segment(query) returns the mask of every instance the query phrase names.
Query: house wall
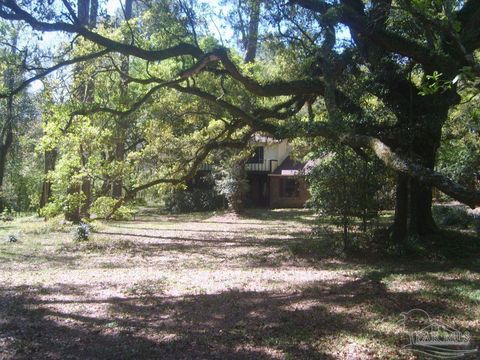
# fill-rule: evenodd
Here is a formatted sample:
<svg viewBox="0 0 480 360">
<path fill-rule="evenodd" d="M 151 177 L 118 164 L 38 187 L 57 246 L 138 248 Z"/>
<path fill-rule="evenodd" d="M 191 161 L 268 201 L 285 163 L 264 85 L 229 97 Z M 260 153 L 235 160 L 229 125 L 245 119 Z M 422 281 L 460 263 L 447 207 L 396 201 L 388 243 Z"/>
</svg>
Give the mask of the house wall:
<svg viewBox="0 0 480 360">
<path fill-rule="evenodd" d="M 290 146 L 286 140 L 281 142 L 277 142 L 267 143 L 263 144 L 264 148 L 264 159 L 268 165 L 270 160 L 277 160 L 274 164 L 275 167 L 280 165 L 290 153 Z M 274 168 L 272 171 L 276 170 Z"/>
<path fill-rule="evenodd" d="M 277 176 L 269 176 L 270 189 L 269 200 L 269 206 L 272 208 L 299 208 L 304 207 L 306 201 L 309 199 L 310 195 L 305 180 L 299 177 Z M 282 196 L 281 183 L 282 185 L 282 179 L 286 179 L 288 178 L 294 178 L 299 182 L 299 187 L 298 196 L 294 197 L 288 197 Z"/>
</svg>

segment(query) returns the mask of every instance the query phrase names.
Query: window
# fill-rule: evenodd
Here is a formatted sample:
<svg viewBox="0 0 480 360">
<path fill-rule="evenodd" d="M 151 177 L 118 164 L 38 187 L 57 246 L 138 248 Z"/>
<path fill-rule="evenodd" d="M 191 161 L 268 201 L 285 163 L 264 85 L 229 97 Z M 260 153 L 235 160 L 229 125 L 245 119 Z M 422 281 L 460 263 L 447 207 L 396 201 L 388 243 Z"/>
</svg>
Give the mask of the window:
<svg viewBox="0 0 480 360">
<path fill-rule="evenodd" d="M 286 179 L 281 179 L 280 193 L 281 197 L 298 197 L 299 195 L 299 185 L 297 180 L 293 178 L 288 178 Z"/>
<path fill-rule="evenodd" d="M 263 163 L 264 161 L 264 148 L 260 146 L 258 147 L 256 147 L 254 152 L 252 156 L 247 162 L 250 163 Z"/>
</svg>

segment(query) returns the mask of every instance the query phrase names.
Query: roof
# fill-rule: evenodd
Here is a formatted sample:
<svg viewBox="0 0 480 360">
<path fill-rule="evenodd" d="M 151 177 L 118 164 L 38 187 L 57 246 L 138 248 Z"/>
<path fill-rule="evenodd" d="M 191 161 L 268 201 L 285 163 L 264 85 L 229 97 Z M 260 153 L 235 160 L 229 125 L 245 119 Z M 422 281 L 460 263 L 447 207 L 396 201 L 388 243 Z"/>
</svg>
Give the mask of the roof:
<svg viewBox="0 0 480 360">
<path fill-rule="evenodd" d="M 306 162 L 299 162 L 294 160 L 288 155 L 283 162 L 277 167 L 273 173 L 273 175 L 277 175 L 292 176 L 302 174 L 308 172 L 312 165 L 310 161 Z"/>
<path fill-rule="evenodd" d="M 266 143 L 264 144 L 273 143 L 278 143 L 282 141 L 283 140 L 278 140 L 268 135 L 259 133 L 255 133 L 252 137 L 251 141 L 254 143 Z"/>
</svg>

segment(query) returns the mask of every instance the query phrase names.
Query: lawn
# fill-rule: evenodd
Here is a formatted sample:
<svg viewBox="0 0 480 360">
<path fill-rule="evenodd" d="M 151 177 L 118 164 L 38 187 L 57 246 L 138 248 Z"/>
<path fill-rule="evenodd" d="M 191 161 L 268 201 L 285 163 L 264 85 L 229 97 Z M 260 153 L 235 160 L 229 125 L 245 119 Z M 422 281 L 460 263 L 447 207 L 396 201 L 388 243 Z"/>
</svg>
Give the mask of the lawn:
<svg viewBox="0 0 480 360">
<path fill-rule="evenodd" d="M 415 354 L 402 347 L 408 343 L 408 333 L 399 322 L 401 313 L 417 308 L 427 311 L 434 319 L 471 334 L 478 341 L 480 334 L 480 262 L 424 262 L 408 260 L 356 261 L 309 252 L 312 241 L 309 236 L 311 229 L 319 220 L 305 210 L 252 211 L 240 218 L 227 214 L 162 215 L 153 210 L 144 212 L 133 221 L 97 223 L 93 238 L 87 242 L 74 242 L 68 226 L 61 229 L 34 217 L 19 218 L 0 226 L 0 359 L 414 359 Z M 12 233 L 18 234 L 19 242 L 6 242 L 6 236 Z"/>
</svg>

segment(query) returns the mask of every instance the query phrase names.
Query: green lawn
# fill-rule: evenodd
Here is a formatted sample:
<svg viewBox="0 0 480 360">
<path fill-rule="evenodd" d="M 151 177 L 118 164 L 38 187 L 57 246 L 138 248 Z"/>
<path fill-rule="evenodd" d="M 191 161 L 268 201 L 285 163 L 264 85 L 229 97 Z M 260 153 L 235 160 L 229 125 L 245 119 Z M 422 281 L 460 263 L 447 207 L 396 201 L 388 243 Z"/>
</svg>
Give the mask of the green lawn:
<svg viewBox="0 0 480 360">
<path fill-rule="evenodd" d="M 364 262 L 321 255 L 313 242 L 328 241 L 308 238 L 311 228 L 319 220 L 306 210 L 256 211 L 241 218 L 226 214 L 159 215 L 154 211 L 145 212 L 134 221 L 98 223 L 92 241 L 75 243 L 67 225 L 62 228 L 32 217 L 1 224 L 0 237 L 0 359 L 414 359 L 414 354 L 402 347 L 408 343 L 408 332 L 398 323 L 401 313 L 416 308 L 424 309 L 435 319 L 472 334 L 478 341 L 480 334 L 480 285 L 479 262 L 436 263 L 407 260 Z M 11 233 L 18 234 L 19 241 L 11 244 L 4 239 Z M 317 251 L 308 252 L 313 245 Z"/>
</svg>

